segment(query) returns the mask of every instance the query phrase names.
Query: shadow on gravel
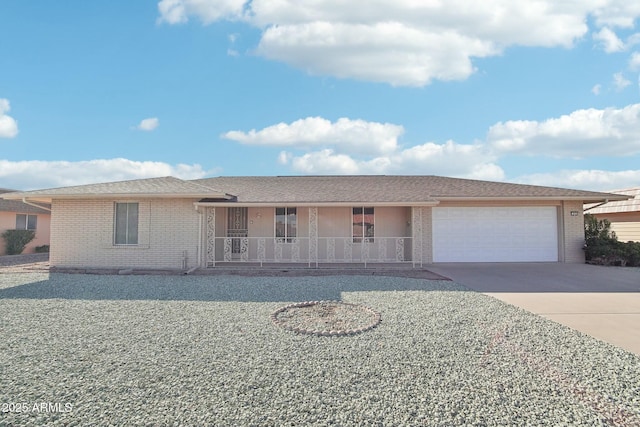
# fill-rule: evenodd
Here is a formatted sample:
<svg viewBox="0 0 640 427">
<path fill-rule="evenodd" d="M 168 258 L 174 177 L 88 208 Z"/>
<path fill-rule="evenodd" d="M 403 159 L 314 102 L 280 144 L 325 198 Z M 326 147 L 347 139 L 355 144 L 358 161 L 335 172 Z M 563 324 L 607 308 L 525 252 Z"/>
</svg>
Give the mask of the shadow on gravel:
<svg viewBox="0 0 640 427">
<path fill-rule="evenodd" d="M 375 276 L 347 276 L 253 277 L 249 278 L 238 276 L 121 276 L 66 274 L 51 274 L 48 280 L 22 284 L 0 290 L 0 299 L 58 299 L 81 300 L 159 300 L 182 301 L 225 301 L 258 302 L 341 300 L 343 292 L 381 291 L 469 291 L 471 290 L 451 281 L 435 281 L 397 277 Z"/>
</svg>

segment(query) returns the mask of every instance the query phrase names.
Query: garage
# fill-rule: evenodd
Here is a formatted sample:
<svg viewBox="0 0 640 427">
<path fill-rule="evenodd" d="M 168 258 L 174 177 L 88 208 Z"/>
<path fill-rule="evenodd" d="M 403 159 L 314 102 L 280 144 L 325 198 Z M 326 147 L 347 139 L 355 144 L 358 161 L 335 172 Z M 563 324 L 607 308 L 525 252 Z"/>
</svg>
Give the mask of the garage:
<svg viewBox="0 0 640 427">
<path fill-rule="evenodd" d="M 553 206 L 531 206 L 527 207 L 433 207 L 433 262 L 558 262 L 558 229 L 557 208 Z"/>
</svg>

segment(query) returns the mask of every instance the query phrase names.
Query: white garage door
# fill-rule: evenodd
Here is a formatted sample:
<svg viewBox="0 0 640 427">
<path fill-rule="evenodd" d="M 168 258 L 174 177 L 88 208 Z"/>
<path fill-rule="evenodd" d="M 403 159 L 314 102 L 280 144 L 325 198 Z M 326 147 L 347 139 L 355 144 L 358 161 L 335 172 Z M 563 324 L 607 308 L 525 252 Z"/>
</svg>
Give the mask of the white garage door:
<svg viewBox="0 0 640 427">
<path fill-rule="evenodd" d="M 433 208 L 433 262 L 523 262 L 558 261 L 557 209 L 553 207 L 476 207 L 444 208 Z"/>
</svg>

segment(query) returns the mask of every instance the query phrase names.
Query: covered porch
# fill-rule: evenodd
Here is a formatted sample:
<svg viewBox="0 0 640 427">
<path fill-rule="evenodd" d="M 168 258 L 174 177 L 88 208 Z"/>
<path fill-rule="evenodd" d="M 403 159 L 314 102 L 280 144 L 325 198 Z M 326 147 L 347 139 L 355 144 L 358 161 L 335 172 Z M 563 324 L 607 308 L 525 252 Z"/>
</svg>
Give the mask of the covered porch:
<svg viewBox="0 0 640 427">
<path fill-rule="evenodd" d="M 365 267 L 369 264 L 390 265 L 423 266 L 423 237 L 424 221 L 431 211 L 423 206 L 338 206 L 334 205 L 316 206 L 295 206 L 239 205 L 230 203 L 200 202 L 195 205 L 201 214 L 200 265 L 207 268 L 236 266 L 265 265 L 317 267 L 331 265 L 357 265 Z"/>
</svg>

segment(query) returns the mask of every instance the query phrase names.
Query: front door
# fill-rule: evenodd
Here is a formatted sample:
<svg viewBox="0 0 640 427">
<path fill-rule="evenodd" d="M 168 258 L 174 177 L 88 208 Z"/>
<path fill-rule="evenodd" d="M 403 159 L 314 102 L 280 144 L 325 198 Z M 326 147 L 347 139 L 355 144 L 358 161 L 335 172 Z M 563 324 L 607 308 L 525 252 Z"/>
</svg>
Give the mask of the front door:
<svg viewBox="0 0 640 427">
<path fill-rule="evenodd" d="M 232 238 L 231 241 L 232 256 L 236 258 L 240 257 L 242 245 L 242 238 L 248 237 L 248 207 L 230 207 L 227 211 L 227 237 Z"/>
</svg>

